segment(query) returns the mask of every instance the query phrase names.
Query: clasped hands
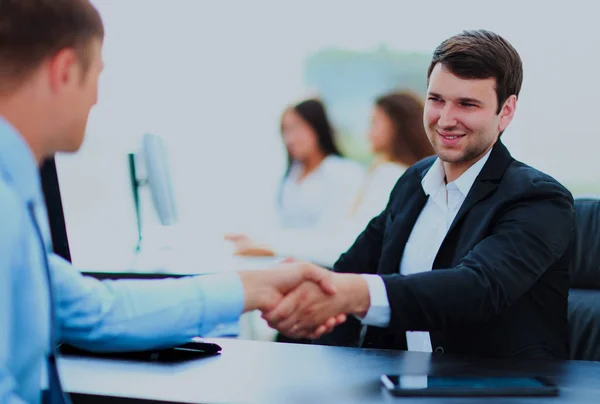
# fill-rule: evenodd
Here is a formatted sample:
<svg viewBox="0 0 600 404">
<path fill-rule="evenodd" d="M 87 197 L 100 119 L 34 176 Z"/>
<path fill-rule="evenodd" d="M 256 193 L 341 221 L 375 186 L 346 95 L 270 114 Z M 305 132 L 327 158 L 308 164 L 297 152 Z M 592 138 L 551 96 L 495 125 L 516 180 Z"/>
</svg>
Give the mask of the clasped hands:
<svg viewBox="0 0 600 404">
<path fill-rule="evenodd" d="M 348 314 L 364 317 L 370 305 L 370 298 L 366 282 L 360 275 L 334 273 L 310 263 L 295 261 L 286 261 L 269 270 L 240 272 L 245 294 L 245 311 L 260 310 L 263 317 L 269 325 L 288 337 L 316 339 L 329 332 L 345 321 Z"/>
</svg>

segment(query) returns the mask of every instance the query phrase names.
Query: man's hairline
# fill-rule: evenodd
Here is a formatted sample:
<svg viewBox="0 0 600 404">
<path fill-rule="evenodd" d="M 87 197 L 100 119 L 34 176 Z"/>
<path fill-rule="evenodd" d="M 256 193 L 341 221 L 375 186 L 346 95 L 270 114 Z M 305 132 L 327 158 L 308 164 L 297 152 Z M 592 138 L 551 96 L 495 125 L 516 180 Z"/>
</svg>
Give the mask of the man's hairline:
<svg viewBox="0 0 600 404">
<path fill-rule="evenodd" d="M 463 80 L 473 80 L 471 81 L 479 80 L 483 80 L 494 79 L 494 85 L 495 99 L 498 103 L 498 82 L 496 78 L 492 74 L 488 77 L 482 78 L 473 78 L 463 77 L 457 74 L 450 68 L 441 61 L 437 61 L 428 69 L 427 86 L 427 93 L 429 89 L 430 78 L 433 71 L 438 64 L 443 68 L 445 68 L 453 75 Z M 499 115 L 502 110 L 503 105 L 497 105 L 495 115 Z M 512 96 L 515 95 L 515 97 L 518 101 L 518 96 L 514 93 L 506 96 L 504 103 Z"/>
</svg>

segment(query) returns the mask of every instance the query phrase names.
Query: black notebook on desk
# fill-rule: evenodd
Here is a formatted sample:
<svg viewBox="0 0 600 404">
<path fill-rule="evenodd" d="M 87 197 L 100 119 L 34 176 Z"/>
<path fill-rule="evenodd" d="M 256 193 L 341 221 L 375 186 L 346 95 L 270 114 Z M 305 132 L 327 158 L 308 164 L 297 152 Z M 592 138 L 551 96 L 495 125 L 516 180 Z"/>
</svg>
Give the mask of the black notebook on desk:
<svg viewBox="0 0 600 404">
<path fill-rule="evenodd" d="M 166 363 L 178 363 L 203 358 L 220 354 L 222 348 L 218 344 L 206 342 L 195 341 L 169 348 L 144 350 L 140 351 L 118 352 L 92 352 L 80 349 L 68 344 L 61 344 L 58 349 L 61 355 L 68 356 L 77 356 L 135 361 Z"/>
</svg>

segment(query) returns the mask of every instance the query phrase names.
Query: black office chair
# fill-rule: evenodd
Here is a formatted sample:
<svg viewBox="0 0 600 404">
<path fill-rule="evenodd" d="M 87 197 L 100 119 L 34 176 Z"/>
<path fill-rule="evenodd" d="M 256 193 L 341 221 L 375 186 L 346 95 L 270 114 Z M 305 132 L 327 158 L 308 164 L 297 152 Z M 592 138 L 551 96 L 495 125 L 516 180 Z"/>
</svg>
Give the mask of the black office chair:
<svg viewBox="0 0 600 404">
<path fill-rule="evenodd" d="M 575 199 L 577 227 L 575 238 L 575 248 L 573 260 L 571 265 L 569 303 L 568 313 L 570 340 L 570 358 L 576 360 L 587 360 L 600 361 L 600 199 Z"/>
</svg>

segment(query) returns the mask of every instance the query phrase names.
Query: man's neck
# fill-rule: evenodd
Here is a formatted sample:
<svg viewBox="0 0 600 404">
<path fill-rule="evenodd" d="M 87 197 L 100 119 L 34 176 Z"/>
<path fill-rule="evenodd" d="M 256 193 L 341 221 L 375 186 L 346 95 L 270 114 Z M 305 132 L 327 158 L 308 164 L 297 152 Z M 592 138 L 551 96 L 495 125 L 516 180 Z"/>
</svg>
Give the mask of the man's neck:
<svg viewBox="0 0 600 404">
<path fill-rule="evenodd" d="M 444 170 L 446 184 L 450 183 L 455 181 L 461 176 L 472 166 L 480 160 L 493 148 L 494 144 L 491 145 L 491 146 L 475 158 L 471 160 L 463 162 L 458 163 L 454 163 L 446 162 L 442 161 L 442 165 Z"/>
<path fill-rule="evenodd" d="M 38 116 L 34 110 L 24 97 L 19 94 L 15 95 L 0 97 L 0 114 L 18 133 L 25 141 L 32 153 L 39 167 L 46 157 L 45 148 L 40 136 L 37 136 L 38 131 L 39 121 L 34 117 Z"/>
</svg>

